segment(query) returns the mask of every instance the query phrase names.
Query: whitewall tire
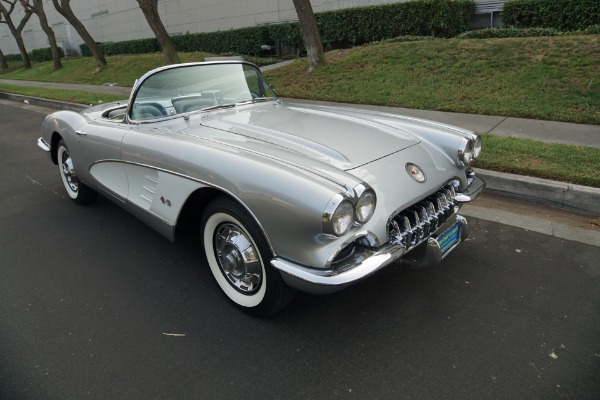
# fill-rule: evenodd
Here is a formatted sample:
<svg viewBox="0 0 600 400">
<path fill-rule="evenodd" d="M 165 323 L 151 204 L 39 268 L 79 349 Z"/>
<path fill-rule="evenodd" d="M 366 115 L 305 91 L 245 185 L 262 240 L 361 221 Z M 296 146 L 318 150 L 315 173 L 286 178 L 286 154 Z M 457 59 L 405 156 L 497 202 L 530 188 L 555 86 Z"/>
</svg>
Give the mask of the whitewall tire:
<svg viewBox="0 0 600 400">
<path fill-rule="evenodd" d="M 68 195 L 75 203 L 82 204 L 87 204 L 95 200 L 97 196 L 96 192 L 95 192 L 80 181 L 77 176 L 71 156 L 67 147 L 62 139 L 58 142 L 57 149 L 57 160 L 59 173 L 65 189 Z"/>
<path fill-rule="evenodd" d="M 226 197 L 219 197 L 210 203 L 204 211 L 202 222 L 202 238 L 207 261 L 213 275 L 224 294 L 239 307 L 253 314 L 264 316 L 269 315 L 277 311 L 287 304 L 292 299 L 294 291 L 285 284 L 278 270 L 274 269 L 269 262 L 272 256 L 268 244 L 259 228 L 247 211 L 236 202 Z"/>
</svg>

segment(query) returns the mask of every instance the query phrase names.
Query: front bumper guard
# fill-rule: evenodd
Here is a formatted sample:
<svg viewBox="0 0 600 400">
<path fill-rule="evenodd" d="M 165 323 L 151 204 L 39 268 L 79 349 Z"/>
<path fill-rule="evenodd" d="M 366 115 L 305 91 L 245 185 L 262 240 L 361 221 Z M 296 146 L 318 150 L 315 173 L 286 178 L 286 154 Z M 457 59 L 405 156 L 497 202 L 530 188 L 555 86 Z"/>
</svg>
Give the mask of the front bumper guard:
<svg viewBox="0 0 600 400">
<path fill-rule="evenodd" d="M 367 277 L 404 256 L 407 248 L 399 241 L 393 239 L 376 249 L 363 247 L 356 250 L 346 263 L 333 269 L 321 270 L 300 265 L 280 257 L 275 257 L 271 262 L 272 266 L 279 270 L 287 284 L 301 291 L 316 294 L 326 294 L 335 292 Z M 419 255 L 418 260 L 408 260 L 415 269 L 427 269 L 439 265 L 442 259 L 454 249 L 457 245 L 468 237 L 469 233 L 468 223 L 464 217 L 456 214 L 436 230 L 436 232 L 410 254 Z M 480 178 L 472 174 L 468 178 L 469 185 L 465 191 L 457 193 L 455 200 L 459 203 L 465 203 L 474 200 L 485 187 L 485 182 Z M 439 235 L 458 222 L 460 227 L 460 241 L 450 249 L 443 253 L 437 239 Z"/>
</svg>

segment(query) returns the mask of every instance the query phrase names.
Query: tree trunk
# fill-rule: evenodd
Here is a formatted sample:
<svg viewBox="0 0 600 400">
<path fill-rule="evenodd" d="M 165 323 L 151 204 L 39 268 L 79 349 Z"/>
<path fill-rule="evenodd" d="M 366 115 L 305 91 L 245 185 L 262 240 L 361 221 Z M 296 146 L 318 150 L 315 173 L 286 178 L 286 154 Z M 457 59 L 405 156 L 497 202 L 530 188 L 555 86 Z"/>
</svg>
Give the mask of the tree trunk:
<svg viewBox="0 0 600 400">
<path fill-rule="evenodd" d="M 70 6 L 70 0 L 60 0 L 60 5 L 58 0 L 51 0 L 55 8 L 73 27 L 87 46 L 95 59 L 97 66 L 96 72 L 97 72 L 107 67 L 106 59 L 96 44 L 96 43 L 85 27 L 75 15 Z"/>
<path fill-rule="evenodd" d="M 6 9 L 3 4 L 0 4 L 0 12 L 4 18 L 2 22 L 6 24 L 11 32 L 17 43 L 21 56 L 23 63 L 23 69 L 31 69 L 31 63 L 25 47 L 21 32 L 31 16 L 31 12 L 27 11 L 24 17 L 20 22 L 18 27 L 15 26 L 12 20 L 11 15 L 14 9 L 14 3 L 8 3 L 11 4 L 10 10 Z"/>
<path fill-rule="evenodd" d="M 25 45 L 21 34 L 15 30 L 11 28 L 11 33 L 12 33 L 17 43 L 21 56 L 23 63 L 23 69 L 27 70 L 31 68 L 31 64 L 29 56 L 25 47 Z"/>
<path fill-rule="evenodd" d="M 9 69 L 8 68 L 8 65 L 5 57 L 3 53 L 0 48 L 0 71 Z"/>
<path fill-rule="evenodd" d="M 308 71 L 310 72 L 314 71 L 316 67 L 325 65 L 326 64 L 323 47 L 315 16 L 309 0 L 293 0 L 294 5 L 298 16 L 307 52 L 309 67 Z"/>
<path fill-rule="evenodd" d="M 173 64 L 181 62 L 174 45 L 159 16 L 158 11 L 158 0 L 137 0 L 138 3 L 148 23 L 160 45 L 167 64 Z"/>
<path fill-rule="evenodd" d="M 30 9 L 38 16 L 42 30 L 46 33 L 50 46 L 53 59 L 53 70 L 57 70 L 63 67 L 60 58 L 60 52 L 58 48 L 55 35 L 52 29 L 48 24 L 47 19 L 43 6 L 43 0 L 33 0 L 34 6 Z"/>
</svg>

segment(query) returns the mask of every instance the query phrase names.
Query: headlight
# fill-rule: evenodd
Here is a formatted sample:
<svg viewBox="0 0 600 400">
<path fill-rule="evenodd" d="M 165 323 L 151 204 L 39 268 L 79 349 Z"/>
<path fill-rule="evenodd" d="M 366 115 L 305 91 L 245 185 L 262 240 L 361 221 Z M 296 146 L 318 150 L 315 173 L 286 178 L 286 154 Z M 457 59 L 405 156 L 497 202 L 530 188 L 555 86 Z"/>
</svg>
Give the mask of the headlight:
<svg viewBox="0 0 600 400">
<path fill-rule="evenodd" d="M 477 159 L 479 156 L 481 152 L 482 146 L 482 140 L 480 136 L 478 135 L 477 134 L 474 144 L 474 148 L 473 155 L 474 159 Z"/>
<path fill-rule="evenodd" d="M 373 214 L 375 210 L 376 202 L 376 198 L 375 193 L 371 190 L 366 190 L 359 198 L 356 205 L 356 210 L 355 217 L 358 223 L 364 224 L 369 221 Z"/>
<path fill-rule="evenodd" d="M 348 232 L 349 229 L 351 228 L 354 221 L 354 208 L 351 202 L 346 200 L 341 203 L 337 208 L 332 217 L 331 225 L 333 233 L 337 236 L 341 236 Z"/>
<path fill-rule="evenodd" d="M 475 138 L 471 139 L 464 139 L 462 140 L 458 149 L 458 159 L 464 164 L 470 164 L 475 158 Z"/>
<path fill-rule="evenodd" d="M 322 226 L 324 233 L 331 234 L 337 236 L 341 236 L 348 232 L 348 230 L 352 227 L 354 220 L 354 206 L 347 196 L 341 194 L 337 194 L 328 203 L 323 213 Z"/>
</svg>

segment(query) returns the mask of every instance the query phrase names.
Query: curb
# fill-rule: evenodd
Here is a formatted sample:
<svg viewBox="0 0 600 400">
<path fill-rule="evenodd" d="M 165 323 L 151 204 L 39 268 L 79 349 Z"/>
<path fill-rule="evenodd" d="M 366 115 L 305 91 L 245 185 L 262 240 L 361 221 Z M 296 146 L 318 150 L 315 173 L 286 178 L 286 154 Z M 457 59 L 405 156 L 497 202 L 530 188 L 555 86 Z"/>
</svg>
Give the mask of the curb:
<svg viewBox="0 0 600 400">
<path fill-rule="evenodd" d="M 506 197 L 518 198 L 523 200 L 592 215 L 600 215 L 600 189 L 584 186 L 526 176 L 512 174 L 480 169 L 475 168 L 475 172 L 486 181 L 486 192 Z"/>
<path fill-rule="evenodd" d="M 506 197 L 515 198 L 531 202 L 569 210 L 592 215 L 600 215 L 600 188 L 596 188 L 525 176 L 480 169 L 475 168 L 475 172 L 486 181 L 486 192 Z M 44 99 L 33 97 L 0 92 L 0 97 L 19 102 L 27 100 L 29 104 L 47 107 L 66 109 L 77 112 L 84 110 L 87 106 L 79 104 Z"/>
<path fill-rule="evenodd" d="M 27 101 L 27 104 L 31 104 L 44 107 L 57 108 L 78 112 L 80 112 L 89 106 L 84 105 L 76 103 L 66 102 L 61 101 L 51 100 L 29 96 L 15 94 L 3 92 L 0 92 L 0 98 L 2 98 L 18 102 L 23 102 Z"/>
</svg>

